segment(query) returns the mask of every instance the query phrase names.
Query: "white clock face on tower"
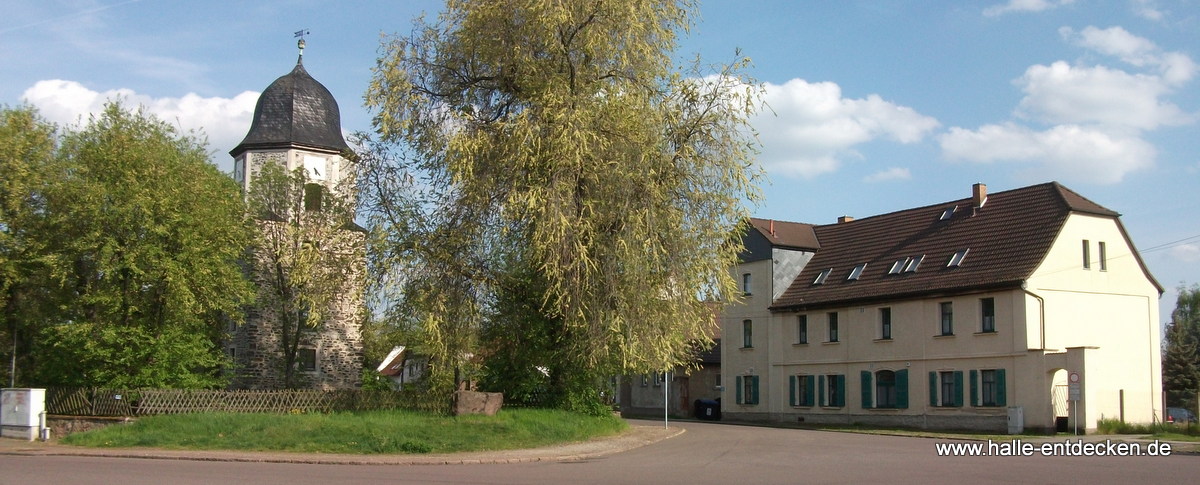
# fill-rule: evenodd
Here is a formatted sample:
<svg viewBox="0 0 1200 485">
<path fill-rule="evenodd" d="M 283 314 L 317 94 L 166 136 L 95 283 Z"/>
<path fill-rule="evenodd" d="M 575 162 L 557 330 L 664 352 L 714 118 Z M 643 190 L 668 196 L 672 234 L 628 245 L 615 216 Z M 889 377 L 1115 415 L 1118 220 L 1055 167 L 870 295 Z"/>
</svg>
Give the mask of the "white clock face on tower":
<svg viewBox="0 0 1200 485">
<path fill-rule="evenodd" d="M 327 176 L 326 158 L 307 155 L 304 158 L 304 169 L 308 178 L 311 180 L 316 180 L 325 181 Z"/>
</svg>

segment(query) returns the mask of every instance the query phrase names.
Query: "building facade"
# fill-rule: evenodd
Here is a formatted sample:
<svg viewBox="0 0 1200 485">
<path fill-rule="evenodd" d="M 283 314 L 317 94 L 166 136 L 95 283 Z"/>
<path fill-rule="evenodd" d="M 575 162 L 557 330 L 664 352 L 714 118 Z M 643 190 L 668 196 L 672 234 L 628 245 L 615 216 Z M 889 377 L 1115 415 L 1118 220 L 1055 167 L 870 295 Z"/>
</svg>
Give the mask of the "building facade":
<svg viewBox="0 0 1200 485">
<path fill-rule="evenodd" d="M 1162 419 L 1158 301 L 1162 289 L 1149 273 L 1115 213 L 1058 184 L 1048 183 L 988 195 L 984 185 L 975 185 L 970 198 L 855 220 L 843 217 L 837 224 L 808 226 L 817 243 L 800 272 L 779 274 L 786 264 L 773 244 L 770 261 L 749 242 L 769 236 L 769 221 L 755 220 L 747 239 L 747 256 L 735 271 L 751 282 L 742 303 L 729 306 L 722 319 L 727 373 L 735 380 L 725 393 L 725 416 L 740 419 L 1006 431 L 1013 419 L 1024 429 L 1043 431 L 1074 427 L 1092 430 L 1100 417 L 1147 423 Z M 782 291 L 777 282 L 791 278 Z M 744 346 L 727 345 L 736 338 Z"/>
<path fill-rule="evenodd" d="M 229 153 L 234 159 L 234 177 L 247 195 L 252 189 L 252 182 L 266 164 L 277 164 L 290 172 L 302 168 L 307 176 L 305 211 L 310 209 L 309 195 L 349 190 L 349 185 L 341 183 L 352 174 L 344 155 L 349 149 L 342 135 L 338 105 L 329 91 L 309 75 L 302 65 L 302 54 L 292 71 L 276 80 L 263 91 L 256 105 L 252 124 L 244 140 Z M 358 262 L 343 269 L 346 276 L 336 298 L 324 312 L 327 316 L 319 326 L 301 331 L 294 369 L 304 387 L 322 389 L 354 388 L 360 385 L 363 366 L 361 323 L 364 315 L 363 286 L 365 279 L 364 236 L 350 220 L 346 227 L 321 243 L 322 250 L 339 252 Z M 285 360 L 282 348 L 282 323 L 273 306 L 263 303 L 273 298 L 266 280 L 270 275 L 252 270 L 251 277 L 261 290 L 258 303 L 248 310 L 245 323 L 233 329 L 229 349 L 235 364 L 234 388 L 269 389 L 284 387 Z M 288 224 L 286 220 L 260 219 L 256 222 L 264 234 L 272 234 L 275 225 Z M 251 258 L 266 259 L 265 250 L 260 248 Z M 355 194 L 338 194 L 350 198 Z"/>
</svg>

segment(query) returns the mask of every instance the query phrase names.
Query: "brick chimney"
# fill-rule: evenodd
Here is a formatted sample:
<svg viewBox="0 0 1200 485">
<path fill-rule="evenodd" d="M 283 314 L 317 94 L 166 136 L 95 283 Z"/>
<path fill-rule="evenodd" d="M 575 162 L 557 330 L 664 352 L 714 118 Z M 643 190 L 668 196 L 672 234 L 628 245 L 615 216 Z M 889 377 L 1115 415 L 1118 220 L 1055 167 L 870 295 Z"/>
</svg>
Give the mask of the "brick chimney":
<svg viewBox="0 0 1200 485">
<path fill-rule="evenodd" d="M 844 223 L 850 222 L 854 220 L 854 217 L 846 215 L 845 215 L 838 217 L 837 221 L 839 224 Z"/>
<path fill-rule="evenodd" d="M 983 207 L 987 200 L 987 188 L 985 184 L 981 183 L 975 183 L 972 188 L 973 208 L 977 210 Z"/>
</svg>

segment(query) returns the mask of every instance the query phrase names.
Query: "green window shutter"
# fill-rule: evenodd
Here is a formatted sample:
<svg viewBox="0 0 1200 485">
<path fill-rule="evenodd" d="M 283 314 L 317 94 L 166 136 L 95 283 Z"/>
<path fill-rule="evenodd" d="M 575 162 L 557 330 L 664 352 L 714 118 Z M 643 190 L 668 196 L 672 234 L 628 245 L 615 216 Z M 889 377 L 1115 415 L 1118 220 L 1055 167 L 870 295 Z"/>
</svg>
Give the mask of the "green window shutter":
<svg viewBox="0 0 1200 485">
<path fill-rule="evenodd" d="M 816 385 L 816 380 L 815 376 L 810 375 L 804 377 L 807 381 L 805 400 L 805 404 L 812 407 L 815 403 L 814 397 Z"/>
<path fill-rule="evenodd" d="M 938 406 L 938 389 L 937 374 L 935 371 L 931 371 L 928 373 L 929 377 L 929 406 Z"/>
<path fill-rule="evenodd" d="M 867 409 L 872 408 L 872 376 L 870 371 L 860 371 L 861 389 L 862 408 Z"/>
<path fill-rule="evenodd" d="M 964 386 L 963 371 L 954 371 L 955 392 L 956 394 L 954 397 L 954 406 L 961 407 L 964 402 L 963 396 Z"/>
<path fill-rule="evenodd" d="M 970 402 L 972 407 L 975 407 L 979 405 L 978 390 L 978 370 L 971 370 L 969 378 L 970 380 Z"/>
<path fill-rule="evenodd" d="M 827 404 L 826 399 L 826 394 L 825 375 L 819 375 L 818 378 L 818 383 L 819 405 L 824 406 Z"/>
<path fill-rule="evenodd" d="M 789 406 L 797 406 L 796 392 L 797 384 L 797 376 L 793 375 L 789 375 Z"/>
<path fill-rule="evenodd" d="M 840 407 L 845 406 L 845 375 L 837 375 L 835 383 L 836 389 L 836 400 L 834 405 Z"/>
<path fill-rule="evenodd" d="M 735 381 L 735 402 L 738 404 L 743 404 L 743 376 L 736 376 Z"/>
<path fill-rule="evenodd" d="M 751 379 L 751 396 L 749 400 L 749 404 L 759 404 L 759 376 L 749 376 L 749 379 Z"/>
<path fill-rule="evenodd" d="M 1006 386 L 1005 369 L 996 369 L 996 381 L 997 391 L 996 406 L 1006 406 Z"/>
<path fill-rule="evenodd" d="M 908 409 L 908 372 L 907 368 L 902 370 L 896 371 L 896 407 L 902 409 Z"/>
</svg>

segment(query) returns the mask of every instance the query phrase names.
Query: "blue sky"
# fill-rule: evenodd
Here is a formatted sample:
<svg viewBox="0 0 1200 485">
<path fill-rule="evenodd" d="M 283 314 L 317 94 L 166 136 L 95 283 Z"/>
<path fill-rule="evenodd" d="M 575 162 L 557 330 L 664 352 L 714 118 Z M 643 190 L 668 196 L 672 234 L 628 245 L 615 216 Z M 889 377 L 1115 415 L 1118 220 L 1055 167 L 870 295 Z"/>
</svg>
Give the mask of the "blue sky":
<svg viewBox="0 0 1200 485">
<path fill-rule="evenodd" d="M 766 199 L 752 211 L 759 217 L 830 224 L 840 215 L 861 217 L 967 197 L 972 183 L 984 182 L 992 192 L 1055 180 L 1118 213 L 1155 277 L 1168 289 L 1160 306 L 1165 321 L 1174 306 L 1176 284 L 1200 282 L 1200 2 L 1195 0 L 775 1 L 710 1 L 702 2 L 694 28 L 680 43 L 680 60 L 696 54 L 711 62 L 730 61 L 738 48 L 753 60 L 752 75 L 765 84 L 770 110 L 753 120 L 763 143 L 760 161 L 767 170 Z M 69 124 L 99 109 L 107 97 L 120 96 L 186 128 L 203 129 L 213 149 L 213 162 L 228 172 L 233 162 L 225 153 L 245 135 L 258 93 L 296 63 L 295 30 L 308 29 L 305 68 L 338 98 L 346 131 L 370 129 L 362 100 L 383 34 L 407 33 L 417 15 L 436 16 L 442 2 L 413 0 L 381 1 L 284 0 L 185 2 L 162 0 L 6 0 L 0 10 L 0 105 L 34 104 L 52 121 Z"/>
</svg>

